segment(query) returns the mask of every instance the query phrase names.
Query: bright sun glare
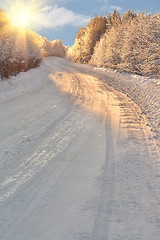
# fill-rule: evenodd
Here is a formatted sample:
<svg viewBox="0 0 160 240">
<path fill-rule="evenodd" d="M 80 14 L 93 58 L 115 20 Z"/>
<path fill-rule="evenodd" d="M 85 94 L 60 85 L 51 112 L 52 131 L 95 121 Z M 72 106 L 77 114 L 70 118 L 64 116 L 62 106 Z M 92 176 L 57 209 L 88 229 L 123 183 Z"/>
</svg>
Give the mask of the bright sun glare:
<svg viewBox="0 0 160 240">
<path fill-rule="evenodd" d="M 29 9 L 16 9 L 10 16 L 11 20 L 13 24 L 21 29 L 23 29 L 30 28 L 30 24 L 32 19 L 34 15 Z"/>
<path fill-rule="evenodd" d="M 20 0 L 16 0 L 13 4 L 9 6 L 8 11 L 8 15 L 13 25 L 17 27 L 22 30 L 29 29 L 31 29 L 32 28 L 34 24 L 38 22 L 38 17 L 41 10 L 41 9 L 39 5 L 35 5 L 35 1 L 31 0 L 30 1 Z"/>
</svg>

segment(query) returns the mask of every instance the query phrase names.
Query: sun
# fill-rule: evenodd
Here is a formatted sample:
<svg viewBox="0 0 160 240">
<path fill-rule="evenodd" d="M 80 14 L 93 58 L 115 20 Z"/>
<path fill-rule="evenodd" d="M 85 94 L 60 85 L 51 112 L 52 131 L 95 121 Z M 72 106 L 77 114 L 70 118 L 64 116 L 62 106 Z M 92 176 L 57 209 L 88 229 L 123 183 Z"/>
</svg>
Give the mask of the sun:
<svg viewBox="0 0 160 240">
<path fill-rule="evenodd" d="M 41 6 L 37 4 L 38 2 L 39 1 L 31 0 L 15 0 L 15 1 L 9 4 L 7 11 L 8 16 L 13 26 L 15 26 L 22 30 L 30 29 L 34 28 L 35 24 L 37 24 L 39 20 L 39 15 L 41 11 Z"/>
<path fill-rule="evenodd" d="M 24 29 L 30 28 L 31 24 L 32 21 L 34 17 L 34 13 L 29 9 L 18 8 L 14 10 L 9 16 L 11 20 L 12 24 L 19 28 L 23 30 Z"/>
</svg>

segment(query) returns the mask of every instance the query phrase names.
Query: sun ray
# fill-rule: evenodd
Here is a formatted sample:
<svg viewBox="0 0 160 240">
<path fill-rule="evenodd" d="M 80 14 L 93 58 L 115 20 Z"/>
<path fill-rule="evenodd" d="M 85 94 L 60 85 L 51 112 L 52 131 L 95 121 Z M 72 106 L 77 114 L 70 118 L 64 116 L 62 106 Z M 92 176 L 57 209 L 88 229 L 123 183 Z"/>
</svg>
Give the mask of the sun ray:
<svg viewBox="0 0 160 240">
<path fill-rule="evenodd" d="M 40 22 L 41 11 L 42 13 L 43 9 L 45 0 L 42 4 L 42 1 L 34 0 L 15 0 L 13 1 L 6 1 L 6 4 L 7 14 L 11 21 L 12 25 L 17 27 L 21 30 L 29 29 L 33 30 Z"/>
</svg>

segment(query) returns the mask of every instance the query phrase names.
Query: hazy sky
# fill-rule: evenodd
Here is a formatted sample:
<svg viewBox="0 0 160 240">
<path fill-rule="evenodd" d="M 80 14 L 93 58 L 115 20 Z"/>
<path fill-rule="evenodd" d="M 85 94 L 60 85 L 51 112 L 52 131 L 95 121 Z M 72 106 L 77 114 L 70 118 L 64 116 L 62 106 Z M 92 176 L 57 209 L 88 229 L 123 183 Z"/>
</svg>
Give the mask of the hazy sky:
<svg viewBox="0 0 160 240">
<path fill-rule="evenodd" d="M 57 39 L 61 39 L 65 45 L 70 45 L 70 46 L 74 43 L 74 39 L 77 33 L 81 26 L 87 25 L 88 21 L 97 14 L 98 15 L 105 15 L 106 12 L 111 13 L 115 8 L 121 12 L 126 11 L 130 9 L 150 12 L 153 14 L 157 11 L 160 11 L 160 0 L 0 0 L 0 8 L 5 10 L 8 6 L 8 2 L 11 4 L 22 1 L 24 2 L 37 4 L 42 11 L 40 16 L 41 20 L 33 27 L 35 31 L 42 35 L 51 40 Z"/>
</svg>

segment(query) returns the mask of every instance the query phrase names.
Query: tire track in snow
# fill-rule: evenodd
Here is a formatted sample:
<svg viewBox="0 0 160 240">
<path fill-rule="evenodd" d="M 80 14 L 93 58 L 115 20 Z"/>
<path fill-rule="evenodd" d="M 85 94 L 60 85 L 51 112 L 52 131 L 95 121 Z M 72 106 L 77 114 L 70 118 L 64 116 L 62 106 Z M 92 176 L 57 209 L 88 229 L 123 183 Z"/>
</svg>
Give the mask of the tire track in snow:
<svg viewBox="0 0 160 240">
<path fill-rule="evenodd" d="M 44 167 L 52 160 L 65 150 L 70 142 L 72 141 L 81 130 L 82 125 L 79 127 L 76 126 L 76 122 L 74 126 L 71 122 L 64 121 L 72 112 L 75 108 L 77 106 L 73 103 L 67 107 L 61 116 L 57 118 L 48 128 L 44 134 L 46 135 L 51 132 L 54 128 L 54 132 L 52 136 L 47 139 L 46 139 L 41 135 L 41 139 L 43 139 L 44 138 L 44 143 L 40 145 L 37 149 L 30 157 L 25 160 L 23 160 L 23 163 L 18 167 L 20 168 L 16 169 L 14 174 L 8 177 L 1 183 L 0 188 L 1 195 L 0 196 L 0 201 L 3 201 L 15 193 L 15 192 L 21 185 L 25 183 Z"/>
</svg>

